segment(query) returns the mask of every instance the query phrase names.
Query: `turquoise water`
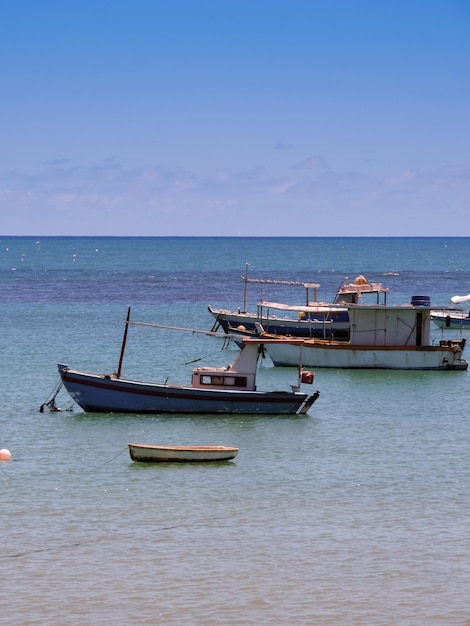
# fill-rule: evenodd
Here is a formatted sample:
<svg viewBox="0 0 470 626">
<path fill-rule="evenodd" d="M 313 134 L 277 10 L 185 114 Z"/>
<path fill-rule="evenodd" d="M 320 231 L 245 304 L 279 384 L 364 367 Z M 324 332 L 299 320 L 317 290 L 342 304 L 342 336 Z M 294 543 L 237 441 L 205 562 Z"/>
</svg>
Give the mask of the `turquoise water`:
<svg viewBox="0 0 470 626">
<path fill-rule="evenodd" d="M 250 275 L 321 283 L 321 297 L 330 300 L 343 277 L 363 274 L 390 287 L 389 302 L 409 302 L 412 295 L 429 295 L 434 305 L 447 305 L 451 296 L 470 293 L 469 239 L 221 239 L 5 238 L 0 238 L 0 279 L 2 295 L 0 446 L 11 450 L 12 461 L 0 463 L 2 549 L 1 615 L 7 624 L 179 624 L 215 625 L 470 624 L 468 536 L 469 492 L 469 372 L 374 372 L 317 370 L 314 385 L 322 394 L 307 417 L 253 417 L 86 415 L 77 408 L 57 413 L 38 412 L 58 384 L 57 361 L 98 372 L 116 370 L 127 308 L 131 306 L 133 319 L 207 329 L 213 325 L 206 306 L 235 307 L 243 304 L 243 276 L 248 261 Z M 237 350 L 221 351 L 222 341 L 204 336 L 131 328 L 124 363 L 125 374 L 188 383 L 193 364 L 224 364 L 233 360 Z M 220 464 L 147 466 L 132 463 L 127 450 L 129 440 L 140 443 L 237 445 L 240 452 L 233 462 Z M 296 373 L 262 362 L 258 386 L 270 388 L 288 387 Z M 303 292 L 273 286 L 267 297 L 302 302 Z M 72 403 L 61 391 L 57 403 L 66 410 Z M 255 304 L 260 292 L 250 287 L 250 302 Z"/>
</svg>

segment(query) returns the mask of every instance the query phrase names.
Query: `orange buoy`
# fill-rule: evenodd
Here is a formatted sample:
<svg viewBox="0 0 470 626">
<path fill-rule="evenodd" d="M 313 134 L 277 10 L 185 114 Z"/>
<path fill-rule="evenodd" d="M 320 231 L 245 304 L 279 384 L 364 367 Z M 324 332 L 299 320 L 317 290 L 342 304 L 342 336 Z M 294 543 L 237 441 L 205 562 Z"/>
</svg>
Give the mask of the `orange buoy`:
<svg viewBox="0 0 470 626">
<path fill-rule="evenodd" d="M 11 460 L 11 454 L 9 450 L 7 449 L 1 449 L 0 452 L 0 461 L 7 461 Z"/>
</svg>

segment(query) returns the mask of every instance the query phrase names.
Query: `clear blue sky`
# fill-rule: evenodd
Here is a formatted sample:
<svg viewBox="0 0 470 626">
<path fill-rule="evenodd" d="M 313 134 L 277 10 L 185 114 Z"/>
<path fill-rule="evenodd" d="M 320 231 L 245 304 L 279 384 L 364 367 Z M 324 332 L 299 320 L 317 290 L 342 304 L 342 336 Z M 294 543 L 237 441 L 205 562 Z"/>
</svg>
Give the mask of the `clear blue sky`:
<svg viewBox="0 0 470 626">
<path fill-rule="evenodd" d="M 399 236 L 470 235 L 470 0 L 0 0 L 0 235 L 178 235 Z"/>
</svg>

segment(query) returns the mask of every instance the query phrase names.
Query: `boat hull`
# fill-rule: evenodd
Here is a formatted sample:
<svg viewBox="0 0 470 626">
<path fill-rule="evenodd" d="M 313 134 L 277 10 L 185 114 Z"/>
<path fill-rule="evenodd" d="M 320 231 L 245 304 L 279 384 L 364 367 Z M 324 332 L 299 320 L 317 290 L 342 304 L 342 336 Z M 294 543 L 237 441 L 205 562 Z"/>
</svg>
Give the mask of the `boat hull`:
<svg viewBox="0 0 470 626">
<path fill-rule="evenodd" d="M 458 313 L 432 312 L 431 317 L 432 322 L 437 326 L 442 329 L 459 330 L 470 330 L 470 317 L 465 313 Z"/>
<path fill-rule="evenodd" d="M 65 366 L 59 364 L 59 372 L 64 385 L 72 399 L 86 412 L 146 413 L 151 414 L 167 413 L 196 414 L 305 414 L 316 399 L 316 394 L 310 395 L 301 392 L 275 391 L 204 390 L 185 386 L 169 385 L 158 383 L 149 383 L 122 379 L 112 375 L 102 375 L 72 370 Z"/>
<path fill-rule="evenodd" d="M 241 313 L 208 307 L 209 311 L 223 331 L 228 334 L 238 331 L 246 331 L 250 334 L 257 334 L 256 324 L 260 324 L 267 333 L 278 335 L 311 338 L 329 338 L 333 336 L 337 339 L 347 339 L 349 335 L 350 324 L 347 311 L 335 311 L 319 312 L 315 318 L 297 320 L 285 317 L 265 315 L 259 315 L 255 313 Z"/>
<path fill-rule="evenodd" d="M 131 459 L 136 462 L 145 462 L 149 463 L 166 462 L 204 462 L 227 461 L 235 458 L 238 453 L 238 448 L 234 447 L 220 446 L 161 446 L 145 444 L 138 444 L 128 443 Z"/>
<path fill-rule="evenodd" d="M 414 347 L 378 346 L 357 346 L 351 347 L 344 343 L 338 342 L 305 342 L 302 346 L 290 344 L 281 338 L 277 343 L 269 343 L 266 348 L 275 366 L 298 366 L 299 360 L 304 367 L 355 369 L 386 369 L 409 370 L 465 370 L 468 366 L 468 362 L 462 359 L 462 349 L 452 342 L 440 342 L 447 345 Z"/>
</svg>

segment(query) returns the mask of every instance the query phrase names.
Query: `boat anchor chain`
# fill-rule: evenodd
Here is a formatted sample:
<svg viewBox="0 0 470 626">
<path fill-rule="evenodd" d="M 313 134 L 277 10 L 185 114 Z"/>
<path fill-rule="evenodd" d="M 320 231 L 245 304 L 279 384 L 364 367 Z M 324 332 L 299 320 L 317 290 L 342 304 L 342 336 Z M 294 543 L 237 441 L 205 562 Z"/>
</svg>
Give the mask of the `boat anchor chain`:
<svg viewBox="0 0 470 626">
<path fill-rule="evenodd" d="M 61 380 L 51 399 L 41 405 L 39 409 L 40 413 L 43 413 L 46 407 L 52 412 L 60 412 L 64 410 L 69 411 L 73 411 L 72 406 L 66 409 L 63 409 L 57 406 L 55 401 L 57 396 L 63 385 L 63 381 Z"/>
</svg>

